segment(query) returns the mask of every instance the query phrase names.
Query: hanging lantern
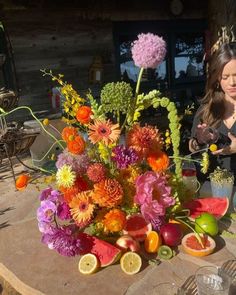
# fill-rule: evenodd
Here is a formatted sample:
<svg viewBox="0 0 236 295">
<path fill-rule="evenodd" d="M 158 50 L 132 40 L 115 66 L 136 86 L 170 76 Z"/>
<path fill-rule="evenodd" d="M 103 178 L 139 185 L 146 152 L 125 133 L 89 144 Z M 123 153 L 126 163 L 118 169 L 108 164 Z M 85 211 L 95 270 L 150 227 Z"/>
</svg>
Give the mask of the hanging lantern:
<svg viewBox="0 0 236 295">
<path fill-rule="evenodd" d="M 89 83 L 91 84 L 95 84 L 99 83 L 99 85 L 102 81 L 103 67 L 102 62 L 102 58 L 99 56 L 95 56 L 91 65 L 89 69 Z"/>
</svg>

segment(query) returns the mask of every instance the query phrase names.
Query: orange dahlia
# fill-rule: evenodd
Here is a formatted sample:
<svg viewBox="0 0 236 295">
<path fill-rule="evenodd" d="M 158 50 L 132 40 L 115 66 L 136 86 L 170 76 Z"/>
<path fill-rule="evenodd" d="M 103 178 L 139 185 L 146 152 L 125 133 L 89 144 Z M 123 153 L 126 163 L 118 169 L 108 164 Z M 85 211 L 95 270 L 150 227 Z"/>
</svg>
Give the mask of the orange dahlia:
<svg viewBox="0 0 236 295">
<path fill-rule="evenodd" d="M 70 140 L 73 140 L 76 135 L 78 134 L 77 129 L 71 126 L 69 126 L 65 127 L 62 131 L 62 139 L 67 142 Z"/>
<path fill-rule="evenodd" d="M 79 135 L 77 135 L 72 141 L 68 141 L 67 143 L 67 147 L 70 153 L 71 152 L 73 154 L 82 154 L 84 152 L 85 148 L 85 142 L 83 138 Z"/>
<path fill-rule="evenodd" d="M 87 172 L 88 178 L 92 181 L 96 183 L 101 181 L 101 180 L 105 179 L 106 170 L 105 169 L 104 165 L 100 163 L 94 163 L 88 166 Z"/>
<path fill-rule="evenodd" d="M 169 164 L 169 158 L 166 153 L 165 153 L 161 151 L 157 151 L 153 153 L 152 153 L 147 157 L 147 161 L 150 167 L 151 167 L 153 171 L 158 172 L 164 171 L 168 168 Z"/>
<path fill-rule="evenodd" d="M 133 148 L 138 154 L 140 159 L 142 159 L 146 157 L 148 153 L 152 150 L 160 149 L 162 146 L 162 140 L 159 133 L 158 129 L 153 126 L 147 125 L 143 126 L 142 128 L 139 124 L 135 124 L 128 133 L 126 141 L 128 146 Z"/>
<path fill-rule="evenodd" d="M 69 188 L 60 187 L 59 189 L 63 192 L 65 202 L 68 204 L 69 204 L 74 196 L 80 192 L 85 191 L 89 189 L 88 183 L 85 181 L 83 177 L 77 177 L 75 182 L 73 186 Z"/>
<path fill-rule="evenodd" d="M 83 227 L 89 224 L 92 219 L 95 206 L 92 202 L 91 198 L 90 197 L 90 191 L 86 191 L 79 193 L 75 196 L 74 196 L 69 204 L 72 217 L 76 223 L 79 227 Z"/>
<path fill-rule="evenodd" d="M 120 133 L 119 124 L 111 124 L 113 123 L 109 120 L 105 121 L 106 120 L 95 120 L 94 123 L 89 125 L 89 133 L 88 131 L 90 141 L 94 144 L 98 142 L 102 142 L 106 145 L 108 145 L 117 141 L 119 137 Z"/>
<path fill-rule="evenodd" d="M 88 124 L 90 121 L 92 113 L 91 108 L 88 106 L 83 106 L 79 107 L 79 108 L 76 113 L 76 119 L 82 124 Z"/>
<path fill-rule="evenodd" d="M 124 212 L 118 209 L 111 209 L 104 217 L 103 223 L 104 225 L 104 230 L 108 232 L 117 232 L 121 231 L 125 227 L 126 221 L 126 216 Z"/>
<path fill-rule="evenodd" d="M 117 180 L 113 179 L 105 179 L 96 184 L 94 184 L 94 189 L 91 194 L 91 196 L 94 202 L 95 203 L 102 207 L 105 207 L 110 208 L 118 205 L 121 204 L 123 197 L 123 190 L 120 184 Z"/>
</svg>

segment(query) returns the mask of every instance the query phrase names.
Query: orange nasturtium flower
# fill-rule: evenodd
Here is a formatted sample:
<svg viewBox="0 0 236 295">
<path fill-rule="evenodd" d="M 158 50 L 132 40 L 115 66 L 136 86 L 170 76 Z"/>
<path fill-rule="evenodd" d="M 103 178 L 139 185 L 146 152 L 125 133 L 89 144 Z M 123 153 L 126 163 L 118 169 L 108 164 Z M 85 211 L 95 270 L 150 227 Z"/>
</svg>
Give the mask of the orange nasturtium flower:
<svg viewBox="0 0 236 295">
<path fill-rule="evenodd" d="M 152 169 L 154 171 L 159 172 L 164 171 L 168 168 L 169 164 L 169 158 L 166 153 L 165 153 L 161 151 L 156 151 L 156 152 L 149 154 L 148 158 L 147 156 L 147 161 L 149 165 Z"/>
<path fill-rule="evenodd" d="M 79 108 L 76 113 L 76 119 L 82 124 L 88 124 L 90 122 L 91 118 L 91 116 L 92 112 L 90 107 L 88 106 L 83 106 L 79 107 Z"/>
<path fill-rule="evenodd" d="M 16 184 L 15 182 L 16 189 L 20 191 L 25 189 L 27 187 L 29 180 L 29 176 L 25 174 L 20 175 L 16 180 Z"/>
<path fill-rule="evenodd" d="M 67 142 L 67 147 L 70 153 L 71 152 L 73 154 L 82 154 L 84 152 L 85 148 L 85 142 L 83 138 L 79 135 L 78 135 L 72 140 Z"/>
<path fill-rule="evenodd" d="M 62 139 L 67 142 L 73 140 L 78 134 L 77 129 L 71 126 L 69 127 L 65 127 L 62 131 Z"/>
</svg>

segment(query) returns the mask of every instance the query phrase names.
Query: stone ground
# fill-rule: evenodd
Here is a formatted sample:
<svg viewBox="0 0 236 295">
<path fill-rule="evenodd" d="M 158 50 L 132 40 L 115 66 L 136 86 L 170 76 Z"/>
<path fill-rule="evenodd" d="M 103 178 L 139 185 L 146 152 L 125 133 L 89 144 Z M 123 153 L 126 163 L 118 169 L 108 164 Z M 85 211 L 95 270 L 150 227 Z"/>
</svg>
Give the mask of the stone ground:
<svg viewBox="0 0 236 295">
<path fill-rule="evenodd" d="M 197 268 L 204 265 L 221 265 L 229 260 L 236 259 L 235 255 L 236 251 L 236 242 L 235 238 L 217 238 L 217 250 L 211 255 L 202 259 L 190 256 L 184 253 L 180 246 L 178 255 L 170 260 L 154 266 L 144 263 L 142 271 L 136 275 L 132 276 L 125 275 L 121 270 L 119 264 L 103 269 L 95 274 L 90 276 L 84 276 L 79 273 L 77 269 L 79 257 L 71 258 L 62 257 L 54 251 L 50 250 L 40 242 L 40 234 L 37 227 L 36 210 L 39 204 L 38 198 L 39 190 L 47 186 L 41 182 L 37 185 L 29 184 L 26 190 L 22 192 L 16 191 L 7 161 L 5 160 L 0 166 L 0 294 L 5 295 L 75 295 L 79 294 L 92 295 L 104 295 L 108 294 L 115 295 L 121 294 L 132 295 L 150 294 L 150 290 L 159 283 L 168 281 L 175 282 L 180 285 L 183 284 L 188 287 L 189 295 L 197 295 L 194 292 L 194 283 L 193 276 Z M 14 167 L 17 175 L 26 170 L 22 165 L 16 164 Z M 42 176 L 35 173 L 31 176 L 38 180 L 42 180 Z M 236 232 L 236 224 L 232 224 L 230 228 Z M 25 161 L 28 162 L 30 158 L 26 158 Z"/>
</svg>

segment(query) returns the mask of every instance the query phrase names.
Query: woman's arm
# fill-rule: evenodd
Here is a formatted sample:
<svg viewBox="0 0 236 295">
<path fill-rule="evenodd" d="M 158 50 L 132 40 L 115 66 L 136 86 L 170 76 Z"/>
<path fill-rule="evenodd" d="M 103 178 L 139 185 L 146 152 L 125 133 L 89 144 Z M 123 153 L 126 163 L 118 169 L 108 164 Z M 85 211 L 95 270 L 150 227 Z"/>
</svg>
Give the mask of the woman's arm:
<svg viewBox="0 0 236 295">
<path fill-rule="evenodd" d="M 214 155 L 228 155 L 236 153 L 236 136 L 232 135 L 234 134 L 228 133 L 228 136 L 231 141 L 231 144 L 224 147 L 224 148 L 216 150 L 217 151 L 211 153 Z"/>
</svg>

